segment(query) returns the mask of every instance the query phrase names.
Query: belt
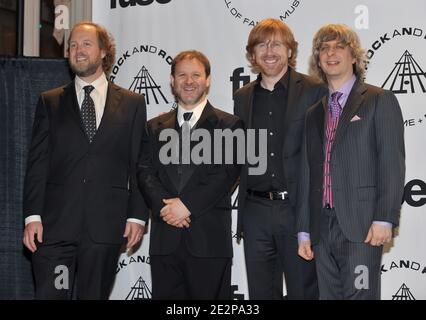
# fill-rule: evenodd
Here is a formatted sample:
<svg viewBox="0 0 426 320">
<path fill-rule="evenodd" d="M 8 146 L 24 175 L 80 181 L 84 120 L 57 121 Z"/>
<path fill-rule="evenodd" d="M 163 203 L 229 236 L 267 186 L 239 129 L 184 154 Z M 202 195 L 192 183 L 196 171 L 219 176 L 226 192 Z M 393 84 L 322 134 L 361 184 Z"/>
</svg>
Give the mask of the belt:
<svg viewBox="0 0 426 320">
<path fill-rule="evenodd" d="M 286 200 L 290 197 L 289 196 L 287 191 L 269 191 L 263 192 L 252 190 L 247 190 L 247 193 L 252 196 L 269 199 L 270 200 Z"/>
<path fill-rule="evenodd" d="M 334 208 L 335 207 L 331 207 L 330 204 L 326 204 L 324 207 L 324 209 L 330 210 Z"/>
</svg>

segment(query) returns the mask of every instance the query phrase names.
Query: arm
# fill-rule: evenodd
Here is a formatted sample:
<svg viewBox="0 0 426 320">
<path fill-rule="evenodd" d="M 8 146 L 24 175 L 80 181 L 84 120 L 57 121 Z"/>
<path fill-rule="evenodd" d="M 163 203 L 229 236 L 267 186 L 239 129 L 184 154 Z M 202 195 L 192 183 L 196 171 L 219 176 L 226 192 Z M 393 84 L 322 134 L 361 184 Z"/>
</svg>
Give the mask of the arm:
<svg viewBox="0 0 426 320">
<path fill-rule="evenodd" d="M 40 96 L 37 105 L 33 125 L 32 138 L 28 155 L 26 174 L 24 183 L 23 212 L 25 218 L 32 217 L 31 219 L 27 219 L 24 231 L 23 242 L 28 249 L 33 252 L 36 250 L 36 245 L 34 240 L 36 235 L 39 242 L 42 242 L 43 228 L 41 218 L 44 210 L 45 192 L 48 172 L 49 160 L 49 119 L 47 110 L 43 96 Z"/>
<path fill-rule="evenodd" d="M 377 199 L 377 205 L 372 224 L 364 242 L 374 246 L 378 246 L 391 241 L 392 235 L 392 226 L 398 225 L 405 178 L 405 162 L 404 129 L 403 120 L 401 110 L 398 101 L 392 92 L 385 91 L 377 97 L 375 120 L 376 145 L 378 158 Z"/>
<path fill-rule="evenodd" d="M 159 219 L 160 210 L 163 208 L 164 204 L 163 199 L 167 199 L 172 198 L 170 194 L 164 187 L 158 176 L 158 170 L 154 165 L 154 152 L 155 136 L 150 127 L 147 126 L 144 128 L 145 132 L 142 139 L 138 163 L 137 179 L 139 187 L 146 200 L 148 205 L 152 210 L 153 217 Z"/>
<path fill-rule="evenodd" d="M 403 118 L 399 104 L 396 98 L 392 92 L 386 91 L 378 96 L 375 117 L 375 125 L 378 173 L 377 182 L 377 205 L 373 220 L 390 222 L 394 226 L 398 226 L 401 204 L 401 200 L 403 195 L 405 176 L 405 160 L 404 129 Z"/>
<path fill-rule="evenodd" d="M 146 123 L 146 105 L 143 96 L 140 96 L 137 103 L 137 108 L 133 126 L 131 141 L 129 185 L 130 192 L 127 217 L 128 217 L 128 222 L 143 223 L 147 221 L 149 216 L 147 206 L 138 187 L 136 175 L 139 155 L 142 142 L 146 133 L 145 129 Z"/>
<path fill-rule="evenodd" d="M 298 194 L 296 212 L 296 227 L 298 238 L 298 254 L 303 258 L 307 260 L 313 259 L 313 252 L 311 247 L 309 221 L 310 220 L 309 213 L 309 166 L 307 156 L 307 148 L 306 127 L 307 117 L 305 117 L 305 122 L 302 146 L 301 163 L 301 168 Z"/>
</svg>

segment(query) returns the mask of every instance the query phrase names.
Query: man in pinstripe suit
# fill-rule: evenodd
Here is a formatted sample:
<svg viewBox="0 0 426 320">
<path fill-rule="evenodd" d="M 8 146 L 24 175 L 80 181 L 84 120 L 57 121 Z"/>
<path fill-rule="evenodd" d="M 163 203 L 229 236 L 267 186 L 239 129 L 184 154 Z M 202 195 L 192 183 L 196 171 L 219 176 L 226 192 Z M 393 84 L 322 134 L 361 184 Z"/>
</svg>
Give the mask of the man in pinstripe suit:
<svg viewBox="0 0 426 320">
<path fill-rule="evenodd" d="M 383 244 L 391 241 L 393 228 L 398 225 L 405 174 L 404 130 L 401 109 L 393 93 L 364 83 L 364 52 L 361 48 L 359 39 L 355 32 L 343 24 L 323 26 L 314 37 L 310 69 L 329 86 L 329 94 L 309 109 L 306 118 L 302 156 L 302 171 L 301 196 L 298 200 L 298 214 L 297 225 L 299 245 L 299 255 L 308 260 L 315 258 L 321 299 L 378 299 L 380 295 L 380 269 Z"/>
</svg>

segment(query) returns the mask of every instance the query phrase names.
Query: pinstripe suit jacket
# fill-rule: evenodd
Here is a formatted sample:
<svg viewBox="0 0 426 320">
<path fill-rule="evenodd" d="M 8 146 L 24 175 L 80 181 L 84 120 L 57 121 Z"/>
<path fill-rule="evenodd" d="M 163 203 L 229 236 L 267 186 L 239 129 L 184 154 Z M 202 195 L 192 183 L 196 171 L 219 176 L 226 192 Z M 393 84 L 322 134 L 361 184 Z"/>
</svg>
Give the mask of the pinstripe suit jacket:
<svg viewBox="0 0 426 320">
<path fill-rule="evenodd" d="M 398 224 L 404 185 L 405 170 L 404 126 L 400 107 L 396 98 L 392 92 L 357 81 L 354 85 L 341 115 L 331 153 L 330 167 L 332 179 L 332 188 L 337 219 L 346 238 L 354 242 L 363 242 L 373 221 L 390 221 L 394 226 Z M 307 110 L 305 122 L 304 140 L 302 152 L 302 179 L 298 209 L 297 231 L 310 232 L 312 244 L 319 240 L 319 221 L 321 216 L 323 189 L 324 144 L 325 112 L 328 105 L 327 96 Z"/>
</svg>

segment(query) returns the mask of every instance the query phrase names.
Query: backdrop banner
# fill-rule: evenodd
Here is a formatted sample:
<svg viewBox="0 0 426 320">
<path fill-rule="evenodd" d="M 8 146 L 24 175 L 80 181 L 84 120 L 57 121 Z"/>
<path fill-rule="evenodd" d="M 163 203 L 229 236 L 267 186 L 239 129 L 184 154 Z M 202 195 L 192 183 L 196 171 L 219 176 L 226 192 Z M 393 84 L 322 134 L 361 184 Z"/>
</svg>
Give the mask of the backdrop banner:
<svg viewBox="0 0 426 320">
<path fill-rule="evenodd" d="M 297 71 L 307 73 L 313 35 L 325 23 L 345 23 L 356 30 L 368 55 L 368 67 L 366 82 L 391 90 L 396 94 L 402 108 L 405 124 L 406 154 L 406 184 L 398 236 L 390 246 L 386 247 L 382 265 L 382 299 L 426 299 L 426 217 L 425 213 L 426 195 L 426 180 L 424 137 L 426 125 L 425 103 L 426 99 L 426 26 L 424 18 L 426 4 L 425 0 L 389 1 L 326 0 L 322 1 L 294 0 L 271 0 L 267 1 L 247 0 L 93 0 L 93 21 L 104 25 L 114 36 L 117 46 L 117 59 L 110 80 L 137 93 L 145 94 L 148 107 L 148 118 L 152 118 L 161 112 L 170 110 L 174 105 L 174 99 L 170 89 L 170 65 L 173 57 L 182 50 L 195 49 L 204 52 L 212 63 L 212 80 L 209 98 L 213 105 L 232 113 L 233 105 L 233 92 L 256 77 L 251 72 L 245 56 L 245 48 L 248 35 L 252 27 L 263 18 L 274 17 L 287 23 L 293 31 L 299 44 Z M 148 252 L 149 232 L 144 238 L 142 246 L 131 255 L 123 253 L 117 267 L 117 279 L 110 299 L 151 299 L 150 261 Z M 247 288 L 243 246 L 235 241 L 232 277 L 234 299 L 249 299 Z M 233 216 L 233 232 L 236 232 L 236 213 L 234 209 Z"/>
</svg>

